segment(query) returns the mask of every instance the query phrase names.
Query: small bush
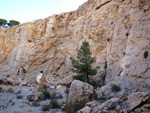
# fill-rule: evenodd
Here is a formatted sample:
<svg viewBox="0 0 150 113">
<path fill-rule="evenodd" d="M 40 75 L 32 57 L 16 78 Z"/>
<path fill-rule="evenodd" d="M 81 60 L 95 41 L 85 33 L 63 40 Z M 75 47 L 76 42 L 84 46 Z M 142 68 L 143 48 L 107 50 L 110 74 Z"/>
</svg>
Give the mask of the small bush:
<svg viewBox="0 0 150 113">
<path fill-rule="evenodd" d="M 51 95 L 51 97 L 52 99 L 56 98 L 56 92 L 53 92 Z"/>
<path fill-rule="evenodd" d="M 52 99 L 50 102 L 50 108 L 54 109 L 52 108 L 58 108 L 59 107 L 58 103 L 56 99 Z"/>
<path fill-rule="evenodd" d="M 120 87 L 115 84 L 112 84 L 111 89 L 112 92 L 118 92 L 122 89 Z"/>
<path fill-rule="evenodd" d="M 47 87 L 42 85 L 38 85 L 37 90 L 37 91 L 42 92 L 43 92 L 47 91 Z"/>
<path fill-rule="evenodd" d="M 12 102 L 11 105 L 15 105 L 15 102 Z"/>
<path fill-rule="evenodd" d="M 23 96 L 19 95 L 18 94 L 17 99 L 22 99 L 22 97 Z"/>
<path fill-rule="evenodd" d="M 67 102 L 66 101 L 65 106 L 63 110 L 64 111 L 68 113 L 75 113 L 80 109 L 82 109 L 85 105 L 86 101 L 79 101 L 81 102 L 77 101 L 75 103 L 71 102 Z"/>
<path fill-rule="evenodd" d="M 41 92 L 39 96 L 38 96 L 40 100 L 44 100 L 50 98 L 50 96 L 49 92 Z"/>
<path fill-rule="evenodd" d="M 32 106 L 36 107 L 41 105 L 38 103 L 40 102 L 32 102 Z"/>
<path fill-rule="evenodd" d="M 42 111 L 48 111 L 50 108 L 50 106 L 48 105 L 43 105 L 42 107 Z"/>
<path fill-rule="evenodd" d="M 99 86 L 99 88 L 103 86 L 104 85 L 101 80 L 93 81 L 95 80 L 89 82 L 89 84 L 91 84 L 94 88 L 98 88 Z"/>
</svg>

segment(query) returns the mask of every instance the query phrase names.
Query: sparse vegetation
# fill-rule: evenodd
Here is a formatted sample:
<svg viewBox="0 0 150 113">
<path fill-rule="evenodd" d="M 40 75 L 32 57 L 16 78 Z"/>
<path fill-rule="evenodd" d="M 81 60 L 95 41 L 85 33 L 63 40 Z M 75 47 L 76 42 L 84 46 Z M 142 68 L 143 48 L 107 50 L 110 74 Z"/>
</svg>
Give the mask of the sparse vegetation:
<svg viewBox="0 0 150 113">
<path fill-rule="evenodd" d="M 90 81 L 89 84 L 91 84 L 94 88 L 98 88 L 99 86 L 99 88 L 103 86 L 105 84 L 100 80 L 95 81 L 97 80 L 92 80 L 94 81 Z"/>
<path fill-rule="evenodd" d="M 38 85 L 37 90 L 37 91 L 41 92 L 45 90 L 43 89 L 46 88 L 42 85 Z"/>
<path fill-rule="evenodd" d="M 50 105 L 43 105 L 42 107 L 42 111 L 48 111 L 50 109 Z"/>
<path fill-rule="evenodd" d="M 15 102 L 12 102 L 11 105 L 15 105 Z"/>
<path fill-rule="evenodd" d="M 23 96 L 19 95 L 18 94 L 17 99 L 22 99 L 22 97 Z"/>
<path fill-rule="evenodd" d="M 44 100 L 50 98 L 50 96 L 49 92 L 45 91 L 46 92 L 41 92 L 39 96 L 37 97 L 41 100 Z"/>
<path fill-rule="evenodd" d="M 120 87 L 115 84 L 112 84 L 111 89 L 112 92 L 118 92 L 122 89 Z"/>
<path fill-rule="evenodd" d="M 51 94 L 51 98 L 54 99 L 56 98 L 56 92 L 54 92 Z"/>
<path fill-rule="evenodd" d="M 70 101 L 72 102 L 66 102 L 65 105 L 64 109 L 62 110 L 68 113 L 75 113 L 80 109 L 82 109 L 85 105 L 86 101 L 82 101 L 78 102 L 79 101 L 74 102 Z"/>
<path fill-rule="evenodd" d="M 52 99 L 50 102 L 50 108 L 58 108 L 59 106 L 57 100 L 58 99 Z"/>
</svg>

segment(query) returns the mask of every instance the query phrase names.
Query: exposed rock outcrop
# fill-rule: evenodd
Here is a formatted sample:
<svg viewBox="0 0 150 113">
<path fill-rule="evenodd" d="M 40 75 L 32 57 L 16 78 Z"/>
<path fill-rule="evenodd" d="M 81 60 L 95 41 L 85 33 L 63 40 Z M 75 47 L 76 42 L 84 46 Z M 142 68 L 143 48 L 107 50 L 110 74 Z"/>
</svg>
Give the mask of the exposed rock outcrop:
<svg viewBox="0 0 150 113">
<path fill-rule="evenodd" d="M 93 99 L 94 94 L 94 90 L 93 86 L 92 86 L 89 84 L 76 80 L 74 80 L 71 85 L 69 95 L 69 99 L 67 99 L 71 102 L 73 102 L 80 101 L 78 102 L 82 101 L 85 101 L 86 102 Z"/>
<path fill-rule="evenodd" d="M 11 75 L 15 78 L 17 71 L 18 67 L 24 67 L 26 70 L 26 75 L 29 81 L 34 79 L 40 70 L 44 71 L 48 80 L 53 82 L 57 84 L 56 82 L 64 77 L 72 75 L 70 71 L 71 66 L 70 57 L 75 57 L 77 50 L 83 41 L 86 40 L 89 42 L 91 51 L 96 58 L 97 62 L 95 65 L 99 65 L 101 68 L 95 78 L 99 78 L 99 77 L 104 71 L 104 65 L 107 60 L 107 66 L 106 83 L 113 81 L 118 81 L 122 88 L 128 88 L 136 90 L 145 90 L 149 89 L 150 85 L 150 59 L 149 55 L 150 49 L 150 0 L 89 0 L 82 5 L 75 11 L 52 16 L 42 20 L 38 20 L 33 23 L 28 23 L 20 25 L 5 29 L 0 29 L 0 77 L 2 78 L 6 75 Z"/>
</svg>

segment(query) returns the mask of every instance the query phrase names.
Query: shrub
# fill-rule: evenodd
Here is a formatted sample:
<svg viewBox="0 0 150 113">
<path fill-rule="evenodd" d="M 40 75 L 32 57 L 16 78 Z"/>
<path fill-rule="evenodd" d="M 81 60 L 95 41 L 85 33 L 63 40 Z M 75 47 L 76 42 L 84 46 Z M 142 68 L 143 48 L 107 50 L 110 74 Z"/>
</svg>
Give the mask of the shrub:
<svg viewBox="0 0 150 113">
<path fill-rule="evenodd" d="M 120 87 L 115 84 L 112 84 L 111 89 L 112 92 L 118 92 L 122 89 Z"/>
<path fill-rule="evenodd" d="M 43 105 L 42 107 L 42 111 L 48 111 L 50 108 L 50 106 L 48 105 Z"/>
<path fill-rule="evenodd" d="M 99 88 L 103 86 L 104 85 L 101 80 L 93 81 L 95 80 L 89 82 L 89 84 L 91 84 L 94 88 L 98 88 L 99 86 Z"/>
<path fill-rule="evenodd" d="M 52 99 L 50 102 L 50 108 L 58 108 L 59 107 L 58 103 L 56 99 Z"/>
<path fill-rule="evenodd" d="M 37 91 L 42 92 L 46 91 L 47 88 L 45 87 L 47 86 L 39 85 L 38 86 Z"/>
<path fill-rule="evenodd" d="M 51 95 L 51 97 L 52 99 L 56 98 L 56 92 L 53 92 Z"/>
<path fill-rule="evenodd" d="M 22 99 L 22 97 L 23 96 L 19 95 L 18 94 L 17 99 Z"/>
<path fill-rule="evenodd" d="M 77 101 L 75 103 L 71 102 L 67 102 L 66 101 L 65 106 L 63 110 L 64 111 L 68 113 L 75 113 L 80 109 L 82 109 L 85 105 L 86 101 L 79 101 L 81 102 Z"/>
<path fill-rule="evenodd" d="M 44 100 L 50 98 L 50 96 L 49 92 L 41 92 L 39 96 L 38 96 L 40 100 Z"/>
<path fill-rule="evenodd" d="M 73 80 L 79 80 L 84 82 L 86 79 L 84 76 L 78 75 L 74 75 L 73 78 Z"/>
</svg>

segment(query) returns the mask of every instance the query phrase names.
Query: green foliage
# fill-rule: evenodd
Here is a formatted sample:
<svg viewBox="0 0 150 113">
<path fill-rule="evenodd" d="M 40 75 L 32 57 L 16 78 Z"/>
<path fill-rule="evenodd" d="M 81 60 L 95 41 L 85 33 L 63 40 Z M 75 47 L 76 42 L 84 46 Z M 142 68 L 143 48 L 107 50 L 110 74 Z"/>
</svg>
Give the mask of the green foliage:
<svg viewBox="0 0 150 113">
<path fill-rule="evenodd" d="M 104 85 L 102 81 L 101 80 L 93 81 L 95 80 L 89 82 L 89 84 L 91 84 L 94 88 L 98 88 L 99 86 L 99 88 L 103 86 Z"/>
<path fill-rule="evenodd" d="M 89 43 L 86 41 L 85 40 L 82 44 L 82 46 L 80 48 L 77 53 L 77 59 L 73 59 L 72 56 L 70 59 L 72 63 L 72 71 L 78 74 L 78 76 L 86 76 L 86 81 L 89 82 L 89 75 L 92 76 L 92 75 L 96 75 L 97 73 L 96 67 L 95 69 L 94 67 L 93 69 L 92 64 L 96 62 L 95 58 L 93 57 L 91 57 L 91 51 L 90 53 Z"/>
<path fill-rule="evenodd" d="M 66 102 L 65 104 L 65 108 L 62 110 L 68 113 L 75 113 L 80 109 L 82 109 L 85 105 L 86 101 L 79 101 L 81 102 L 76 101 L 75 103 L 71 102 Z"/>
<path fill-rule="evenodd" d="M 53 92 L 51 95 L 51 97 L 52 99 L 56 98 L 56 92 Z"/>
<path fill-rule="evenodd" d="M 43 105 L 42 107 L 42 111 L 48 111 L 50 109 L 50 105 Z"/>
<path fill-rule="evenodd" d="M 20 22 L 15 20 L 11 20 L 8 22 L 14 25 L 19 25 L 20 23 Z"/>
<path fill-rule="evenodd" d="M 73 78 L 73 80 L 76 80 L 85 81 L 86 77 L 85 79 L 85 76 L 78 75 L 74 75 Z"/>
<path fill-rule="evenodd" d="M 118 92 L 122 89 L 120 87 L 115 84 L 112 84 L 111 89 L 112 92 Z"/>
<path fill-rule="evenodd" d="M 41 100 L 44 100 L 50 98 L 50 96 L 49 92 L 41 92 L 39 96 L 37 97 Z"/>
<path fill-rule="evenodd" d="M 7 20 L 3 19 L 0 19 L 0 27 L 2 25 L 6 25 L 7 24 Z"/>
<path fill-rule="evenodd" d="M 14 20 L 10 20 L 9 23 L 7 23 L 9 27 L 13 27 L 15 25 L 19 25 L 21 23 L 18 21 Z"/>
<path fill-rule="evenodd" d="M 42 92 L 43 92 L 47 91 L 47 87 L 42 85 L 38 85 L 37 90 L 37 91 Z"/>
<path fill-rule="evenodd" d="M 56 99 L 52 99 L 50 102 L 50 107 L 51 109 L 56 108 L 60 107 L 59 106 L 58 103 Z"/>
</svg>

